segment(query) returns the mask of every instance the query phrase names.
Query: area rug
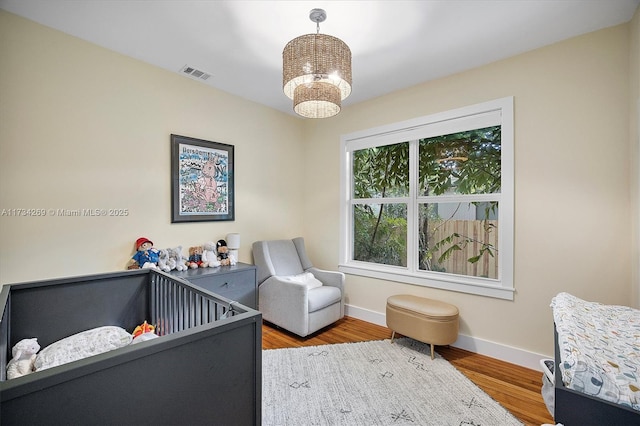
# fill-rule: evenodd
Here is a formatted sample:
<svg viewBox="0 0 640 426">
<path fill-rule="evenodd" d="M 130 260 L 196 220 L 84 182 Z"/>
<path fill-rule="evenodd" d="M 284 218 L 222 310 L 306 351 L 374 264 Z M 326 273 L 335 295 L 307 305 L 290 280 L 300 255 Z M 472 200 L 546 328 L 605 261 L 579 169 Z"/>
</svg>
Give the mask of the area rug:
<svg viewBox="0 0 640 426">
<path fill-rule="evenodd" d="M 436 353 L 436 359 L 431 360 L 429 346 L 407 338 L 400 338 L 391 343 L 387 340 L 263 351 L 263 393 L 262 424 L 266 426 L 349 425 L 383 425 L 494 426 L 523 425 L 517 419 Z"/>
</svg>

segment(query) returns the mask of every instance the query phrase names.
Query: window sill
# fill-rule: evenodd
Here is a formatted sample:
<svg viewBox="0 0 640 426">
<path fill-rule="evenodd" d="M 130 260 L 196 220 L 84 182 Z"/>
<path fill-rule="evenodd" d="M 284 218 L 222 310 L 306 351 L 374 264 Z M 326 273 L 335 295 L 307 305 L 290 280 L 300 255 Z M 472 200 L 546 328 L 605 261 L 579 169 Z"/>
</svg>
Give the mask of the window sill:
<svg viewBox="0 0 640 426">
<path fill-rule="evenodd" d="M 515 289 L 511 287 L 504 287 L 497 284 L 491 284 L 496 280 L 490 280 L 459 277 L 435 277 L 431 276 L 427 277 L 421 273 L 412 273 L 405 268 L 399 267 L 386 267 L 374 268 L 370 265 L 346 264 L 340 264 L 338 270 L 346 274 L 369 277 L 378 279 L 446 290 L 489 297 L 507 300 L 514 300 Z"/>
</svg>

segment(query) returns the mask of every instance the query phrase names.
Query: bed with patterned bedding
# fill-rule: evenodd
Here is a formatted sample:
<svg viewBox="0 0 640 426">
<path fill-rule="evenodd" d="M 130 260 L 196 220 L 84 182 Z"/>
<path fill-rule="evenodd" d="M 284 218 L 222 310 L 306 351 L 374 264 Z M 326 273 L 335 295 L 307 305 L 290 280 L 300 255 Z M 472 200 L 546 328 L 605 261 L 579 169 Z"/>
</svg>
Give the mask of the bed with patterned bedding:
<svg viewBox="0 0 640 426">
<path fill-rule="evenodd" d="M 611 412 L 621 412 L 640 423 L 640 310 L 624 306 L 610 305 L 586 301 L 567 293 L 561 293 L 552 299 L 551 304 L 556 332 L 556 378 L 561 377 L 556 383 L 555 420 L 566 425 L 589 421 L 583 424 L 597 424 L 586 408 L 575 402 L 580 394 L 586 396 L 585 401 L 605 401 L 607 407 L 614 406 L 621 410 Z M 597 408 L 605 420 L 609 422 L 613 419 L 607 409 Z M 570 402 L 564 403 L 568 390 Z M 581 420 L 570 421 L 577 415 Z"/>
</svg>

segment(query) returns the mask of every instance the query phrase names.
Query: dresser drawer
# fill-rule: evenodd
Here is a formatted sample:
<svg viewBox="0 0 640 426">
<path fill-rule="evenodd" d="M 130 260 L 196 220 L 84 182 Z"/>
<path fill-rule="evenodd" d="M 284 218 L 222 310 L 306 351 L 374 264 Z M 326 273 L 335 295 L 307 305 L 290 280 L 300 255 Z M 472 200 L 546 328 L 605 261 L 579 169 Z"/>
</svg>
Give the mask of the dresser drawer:
<svg viewBox="0 0 640 426">
<path fill-rule="evenodd" d="M 256 270 L 254 265 L 239 264 L 236 266 L 226 266 L 215 268 L 202 268 L 189 270 L 182 272 L 173 271 L 172 274 L 185 279 L 195 285 L 225 298 L 239 303 L 253 309 L 257 309 L 257 295 Z"/>
<path fill-rule="evenodd" d="M 193 283 L 215 293 L 227 298 L 241 303 L 240 298 L 254 292 L 255 272 L 250 270 L 228 274 L 224 274 L 216 276 L 211 276 L 210 279 L 192 280 Z"/>
</svg>

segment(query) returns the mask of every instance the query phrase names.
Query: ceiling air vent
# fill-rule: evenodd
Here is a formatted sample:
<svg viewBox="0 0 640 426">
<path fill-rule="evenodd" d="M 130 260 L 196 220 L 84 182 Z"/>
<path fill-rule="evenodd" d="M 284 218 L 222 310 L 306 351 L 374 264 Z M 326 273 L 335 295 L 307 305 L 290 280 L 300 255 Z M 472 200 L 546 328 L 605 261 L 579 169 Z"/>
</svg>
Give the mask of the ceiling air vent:
<svg viewBox="0 0 640 426">
<path fill-rule="evenodd" d="M 208 73 L 199 69 L 185 65 L 181 70 L 182 73 L 199 80 L 207 80 L 210 76 L 211 78 L 211 73 Z"/>
</svg>

